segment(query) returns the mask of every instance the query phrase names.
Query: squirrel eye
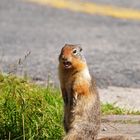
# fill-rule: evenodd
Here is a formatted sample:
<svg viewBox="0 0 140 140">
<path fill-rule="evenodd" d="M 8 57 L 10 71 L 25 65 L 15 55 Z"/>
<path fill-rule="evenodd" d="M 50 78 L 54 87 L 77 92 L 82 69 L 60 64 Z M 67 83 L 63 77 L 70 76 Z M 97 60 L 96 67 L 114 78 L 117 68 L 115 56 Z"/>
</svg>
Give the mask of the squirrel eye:
<svg viewBox="0 0 140 140">
<path fill-rule="evenodd" d="M 77 49 L 73 50 L 73 54 L 77 55 L 75 54 L 77 54 L 77 50 L 75 50 Z"/>
</svg>

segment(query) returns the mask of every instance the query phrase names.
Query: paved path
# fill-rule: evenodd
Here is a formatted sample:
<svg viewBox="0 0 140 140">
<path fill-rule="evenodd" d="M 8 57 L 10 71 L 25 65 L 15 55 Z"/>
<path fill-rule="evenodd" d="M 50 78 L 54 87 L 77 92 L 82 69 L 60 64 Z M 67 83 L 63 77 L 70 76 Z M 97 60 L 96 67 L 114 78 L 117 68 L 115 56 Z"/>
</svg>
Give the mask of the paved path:
<svg viewBox="0 0 140 140">
<path fill-rule="evenodd" d="M 105 1 L 101 0 L 95 3 L 91 0 L 87 1 L 91 4 L 91 11 L 93 5 L 98 6 L 96 14 L 87 14 L 83 12 L 67 10 L 67 8 L 58 9 L 49 5 L 42 5 L 24 0 L 4 0 L 0 2 L 0 63 L 3 71 L 7 72 L 15 70 L 14 64 L 17 64 L 20 58 L 24 59 L 24 55 L 31 51 L 30 55 L 18 68 L 18 73 L 21 74 L 26 73 L 39 81 L 48 79 L 48 75 L 50 74 L 51 79 L 57 83 L 57 76 L 58 55 L 62 46 L 67 43 L 81 44 L 84 49 L 91 73 L 95 75 L 97 82 L 100 87 L 115 86 L 140 88 L 140 60 L 139 62 L 140 54 L 140 23 L 139 19 L 132 20 L 132 19 L 113 18 L 104 14 L 99 15 L 99 11 L 103 9 L 104 6 L 109 5 L 115 6 L 118 11 L 122 8 L 119 7 L 126 7 L 126 11 L 130 11 L 129 15 L 134 16 L 135 11 L 138 11 L 138 15 L 139 17 L 140 2 L 136 0 L 132 3 L 130 0 L 126 1 L 113 1 L 109 0 Z M 76 1 L 76 3 L 82 1 Z M 52 0 L 48 2 L 55 1 Z"/>
<path fill-rule="evenodd" d="M 140 1 L 134 0 L 121 1 L 103 0 L 96 1 L 88 0 L 88 2 L 77 0 L 75 4 L 81 6 L 78 8 L 86 8 L 81 11 L 73 11 L 74 7 L 71 3 L 67 5 L 68 1 L 61 0 L 61 5 L 55 0 L 39 0 L 45 2 L 50 2 L 42 5 L 35 2 L 30 2 L 30 0 L 4 0 L 0 2 L 0 67 L 5 72 L 14 72 L 21 75 L 27 74 L 39 82 L 49 81 L 58 84 L 57 69 L 58 61 L 58 57 L 61 47 L 66 43 L 81 44 L 85 52 L 85 54 L 91 73 L 96 77 L 98 86 L 104 88 L 100 90 L 101 100 L 105 102 L 117 102 L 120 107 L 124 106 L 131 108 L 139 109 L 140 105 L 139 98 L 140 90 L 140 23 L 139 19 Z M 110 9 L 109 13 L 114 14 L 113 9 L 121 16 L 112 18 L 110 14 L 108 15 L 108 10 Z M 95 13 L 87 13 L 88 6 L 91 6 L 88 12 L 92 12 L 93 6 L 97 6 Z M 120 14 L 121 9 L 130 16 L 128 18 Z M 106 9 L 104 14 L 98 13 L 108 6 L 112 8 Z M 25 57 L 29 52 L 32 53 L 27 57 Z M 117 87 L 125 87 L 124 89 L 116 88 Z M 134 88 L 138 88 L 136 93 Z M 126 88 L 129 88 L 129 93 Z M 136 10 L 138 14 L 135 14 Z M 21 65 L 18 65 L 19 61 Z"/>
<path fill-rule="evenodd" d="M 109 16 L 122 19 L 129 19 L 136 20 L 140 20 L 140 10 L 136 9 L 138 10 L 127 8 L 123 8 L 115 6 L 117 5 L 112 6 L 108 4 L 109 5 L 102 4 L 98 4 L 93 2 L 82 1 L 78 0 L 68 0 L 70 1 L 64 0 L 28 0 L 28 1 L 37 3 L 43 5 L 49 5 L 56 8 L 61 9 L 65 9 L 77 12 L 81 12 L 91 14 L 96 14 L 100 15 Z M 99 3 L 99 1 L 97 2 Z"/>
</svg>

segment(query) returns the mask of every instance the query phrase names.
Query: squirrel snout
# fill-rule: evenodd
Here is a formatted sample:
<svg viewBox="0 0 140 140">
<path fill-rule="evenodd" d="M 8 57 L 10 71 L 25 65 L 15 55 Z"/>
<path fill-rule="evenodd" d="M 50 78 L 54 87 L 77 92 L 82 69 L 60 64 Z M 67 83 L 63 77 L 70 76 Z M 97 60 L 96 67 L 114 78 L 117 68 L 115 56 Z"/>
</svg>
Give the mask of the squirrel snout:
<svg viewBox="0 0 140 140">
<path fill-rule="evenodd" d="M 69 59 L 64 56 L 62 56 L 62 61 L 69 61 L 67 60 Z"/>
<path fill-rule="evenodd" d="M 64 67 L 66 69 L 68 69 L 72 67 L 71 59 L 70 58 L 63 55 L 62 55 L 61 59 Z"/>
<path fill-rule="evenodd" d="M 66 57 L 67 56 L 62 55 L 62 58 L 61 58 L 63 62 L 70 62 L 70 58 Z"/>
</svg>

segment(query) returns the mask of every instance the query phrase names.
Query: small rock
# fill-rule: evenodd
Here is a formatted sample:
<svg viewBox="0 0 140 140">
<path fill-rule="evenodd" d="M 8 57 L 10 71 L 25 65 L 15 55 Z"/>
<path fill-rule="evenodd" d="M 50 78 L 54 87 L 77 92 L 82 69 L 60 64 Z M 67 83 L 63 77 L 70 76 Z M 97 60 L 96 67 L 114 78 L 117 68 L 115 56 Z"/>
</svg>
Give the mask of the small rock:
<svg viewBox="0 0 140 140">
<path fill-rule="evenodd" d="M 107 128 L 105 126 L 103 129 L 102 127 L 102 131 L 107 131 Z"/>
</svg>

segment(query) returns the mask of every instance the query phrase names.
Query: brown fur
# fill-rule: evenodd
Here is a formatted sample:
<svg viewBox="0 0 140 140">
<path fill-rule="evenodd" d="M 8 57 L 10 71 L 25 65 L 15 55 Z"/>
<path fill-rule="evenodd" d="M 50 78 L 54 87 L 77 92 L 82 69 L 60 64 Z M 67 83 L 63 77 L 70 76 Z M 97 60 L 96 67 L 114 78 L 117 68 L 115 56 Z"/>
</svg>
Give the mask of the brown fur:
<svg viewBox="0 0 140 140">
<path fill-rule="evenodd" d="M 59 76 L 62 94 L 64 102 L 64 126 L 66 134 L 66 135 L 63 140 L 97 140 L 98 132 L 99 134 L 100 124 L 100 102 L 98 93 L 96 87 L 95 80 L 92 80 L 91 76 L 90 76 L 86 62 L 79 46 L 66 44 L 62 49 L 59 58 Z M 108 136 L 108 139 L 99 139 L 102 140 L 116 140 L 114 139 L 110 139 Z M 127 139 L 115 139 L 118 140 L 129 140 Z M 77 51 L 77 53 L 74 53 L 75 48 Z M 66 68 L 65 64 L 69 64 Z"/>
</svg>

